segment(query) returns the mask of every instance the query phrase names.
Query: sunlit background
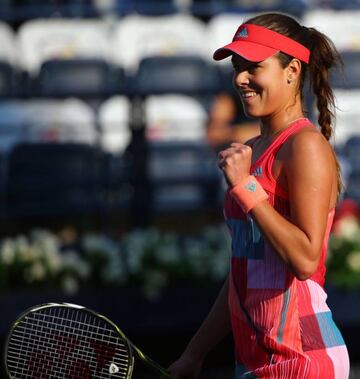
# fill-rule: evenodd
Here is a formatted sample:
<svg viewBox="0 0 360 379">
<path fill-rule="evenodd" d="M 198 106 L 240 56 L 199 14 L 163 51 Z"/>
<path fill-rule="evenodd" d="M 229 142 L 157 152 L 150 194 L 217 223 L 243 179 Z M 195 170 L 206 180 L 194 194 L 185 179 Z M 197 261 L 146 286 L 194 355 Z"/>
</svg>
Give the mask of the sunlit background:
<svg viewBox="0 0 360 379">
<path fill-rule="evenodd" d="M 262 11 L 280 11 L 296 16 L 304 25 L 316 27 L 331 38 L 344 58 L 344 70 L 330 75 L 338 105 L 335 137 L 331 141 L 341 162 L 345 190 L 340 200 L 329 247 L 327 285 L 330 307 L 348 345 L 353 368 L 351 378 L 360 378 L 360 344 L 360 228 L 359 224 L 360 176 L 360 2 L 356 0 L 108 0 L 48 1 L 0 0 L 0 302 L 1 312 L 0 335 L 2 347 L 12 322 L 23 310 L 38 303 L 64 301 L 82 304 L 103 313 L 119 324 L 126 334 L 150 356 L 166 366 L 176 358 L 209 310 L 227 272 L 230 247 L 228 234 L 222 219 L 222 203 L 225 185 L 216 165 L 216 154 L 225 139 L 217 144 L 209 133 L 215 100 L 224 93 L 232 93 L 230 60 L 216 64 L 212 59 L 213 50 L 230 41 L 237 26 L 246 18 Z M 232 342 L 230 336 L 205 361 L 204 378 L 231 378 L 233 361 Z M 310 93 L 304 93 L 308 117 L 316 123 L 316 111 Z M 146 368 L 138 364 L 134 377 L 152 377 Z M 244 126 L 251 121 L 241 117 Z"/>
</svg>

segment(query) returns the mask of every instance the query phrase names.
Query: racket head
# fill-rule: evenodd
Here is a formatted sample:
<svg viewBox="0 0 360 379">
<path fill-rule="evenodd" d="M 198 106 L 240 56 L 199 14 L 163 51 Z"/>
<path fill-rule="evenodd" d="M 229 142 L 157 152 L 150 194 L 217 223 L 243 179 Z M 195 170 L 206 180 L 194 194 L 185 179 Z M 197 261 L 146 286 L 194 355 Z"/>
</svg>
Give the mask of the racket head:
<svg viewBox="0 0 360 379">
<path fill-rule="evenodd" d="M 82 306 L 66 303 L 49 303 L 35 306 L 23 312 L 12 326 L 6 340 L 5 351 L 5 366 L 10 379 L 90 379 L 94 377 L 101 379 L 131 379 L 134 363 L 134 357 L 131 345 L 121 330 L 110 320 L 106 317 Z"/>
</svg>

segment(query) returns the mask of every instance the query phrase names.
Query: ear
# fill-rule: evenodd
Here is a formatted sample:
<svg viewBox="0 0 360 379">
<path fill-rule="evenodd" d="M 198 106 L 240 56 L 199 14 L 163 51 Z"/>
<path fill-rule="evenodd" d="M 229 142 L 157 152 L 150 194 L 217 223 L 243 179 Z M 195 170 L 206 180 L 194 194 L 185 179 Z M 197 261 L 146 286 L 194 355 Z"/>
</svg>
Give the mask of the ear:
<svg viewBox="0 0 360 379">
<path fill-rule="evenodd" d="M 301 62 L 299 59 L 295 58 L 293 59 L 292 59 L 288 65 L 285 70 L 286 70 L 287 79 L 288 83 L 290 83 L 296 81 L 300 77 L 301 69 Z"/>
</svg>

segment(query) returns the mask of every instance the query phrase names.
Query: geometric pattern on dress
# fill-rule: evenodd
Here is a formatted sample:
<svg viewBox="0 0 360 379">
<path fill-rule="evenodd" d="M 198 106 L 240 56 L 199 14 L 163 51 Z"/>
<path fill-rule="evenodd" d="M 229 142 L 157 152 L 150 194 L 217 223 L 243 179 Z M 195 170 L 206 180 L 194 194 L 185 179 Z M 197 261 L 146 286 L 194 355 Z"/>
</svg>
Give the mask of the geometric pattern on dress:
<svg viewBox="0 0 360 379">
<path fill-rule="evenodd" d="M 227 219 L 226 221 L 231 231 L 232 245 L 232 256 L 238 258 L 246 258 L 250 260 L 254 259 L 258 260 L 264 258 L 264 240 L 262 236 L 260 231 L 255 223 L 251 217 L 246 220 L 232 219 Z"/>
<path fill-rule="evenodd" d="M 324 312 L 300 317 L 300 325 L 301 329 L 306 330 L 306 333 L 302 333 L 302 343 L 304 351 L 308 351 L 329 348 L 331 347 L 344 345 L 344 341 L 342 336 L 339 330 L 333 321 L 331 312 Z"/>
<path fill-rule="evenodd" d="M 285 265 L 276 254 L 271 247 L 271 246 L 266 243 L 264 245 L 264 260 L 249 260 L 247 264 L 247 273 L 248 281 L 247 283 L 248 289 L 284 289 L 286 284 L 287 273 L 287 269 Z"/>
</svg>

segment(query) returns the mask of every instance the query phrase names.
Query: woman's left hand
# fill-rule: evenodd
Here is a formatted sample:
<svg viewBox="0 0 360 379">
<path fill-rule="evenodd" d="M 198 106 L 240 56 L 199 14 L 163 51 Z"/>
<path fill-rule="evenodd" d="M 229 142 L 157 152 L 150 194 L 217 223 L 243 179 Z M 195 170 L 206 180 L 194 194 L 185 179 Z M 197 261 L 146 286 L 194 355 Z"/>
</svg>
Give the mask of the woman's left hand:
<svg viewBox="0 0 360 379">
<path fill-rule="evenodd" d="M 252 148 L 246 145 L 239 143 L 232 143 L 229 148 L 222 151 L 218 154 L 219 161 L 218 166 L 222 170 L 226 180 L 229 186 L 232 187 L 234 186 L 249 176 L 250 172 L 252 153 Z"/>
</svg>

